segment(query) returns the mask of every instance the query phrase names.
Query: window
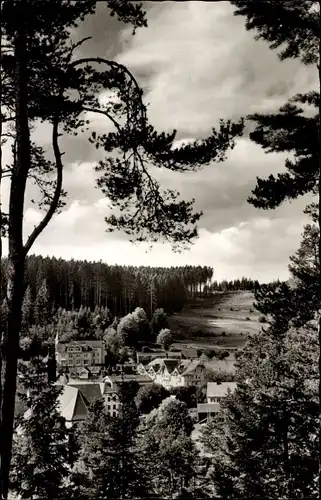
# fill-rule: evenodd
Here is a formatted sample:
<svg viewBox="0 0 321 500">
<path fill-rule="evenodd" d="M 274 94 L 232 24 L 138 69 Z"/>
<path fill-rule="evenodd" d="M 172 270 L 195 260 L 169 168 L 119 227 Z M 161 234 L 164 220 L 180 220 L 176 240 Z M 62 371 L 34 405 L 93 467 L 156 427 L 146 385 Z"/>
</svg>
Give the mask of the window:
<svg viewBox="0 0 321 500">
<path fill-rule="evenodd" d="M 113 411 L 113 415 L 114 417 L 117 416 L 117 412 L 115 411 Z"/>
<path fill-rule="evenodd" d="M 107 409 L 110 410 L 111 406 L 110 404 L 107 404 Z"/>
<path fill-rule="evenodd" d="M 82 360 L 84 361 L 84 365 L 88 365 L 88 359 L 87 359 Z"/>
</svg>

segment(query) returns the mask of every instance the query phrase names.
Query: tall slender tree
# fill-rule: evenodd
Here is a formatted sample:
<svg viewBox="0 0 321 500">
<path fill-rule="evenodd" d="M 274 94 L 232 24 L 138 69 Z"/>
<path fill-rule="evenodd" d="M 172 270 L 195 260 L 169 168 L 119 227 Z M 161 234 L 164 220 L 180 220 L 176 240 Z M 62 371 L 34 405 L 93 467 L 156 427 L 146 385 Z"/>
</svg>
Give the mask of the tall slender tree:
<svg viewBox="0 0 321 500">
<path fill-rule="evenodd" d="M 37 293 L 34 307 L 35 323 L 39 325 L 46 325 L 49 321 L 50 306 L 49 301 L 49 293 L 46 279 L 44 279 Z"/>
</svg>

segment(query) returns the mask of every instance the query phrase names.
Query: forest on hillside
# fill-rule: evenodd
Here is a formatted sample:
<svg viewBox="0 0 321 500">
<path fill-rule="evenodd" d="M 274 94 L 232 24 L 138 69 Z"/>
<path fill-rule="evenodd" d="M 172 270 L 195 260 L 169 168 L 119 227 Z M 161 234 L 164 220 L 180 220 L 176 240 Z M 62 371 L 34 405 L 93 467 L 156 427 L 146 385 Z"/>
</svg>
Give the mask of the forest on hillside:
<svg viewBox="0 0 321 500">
<path fill-rule="evenodd" d="M 252 280 L 244 278 L 228 282 L 212 282 L 213 268 L 205 266 L 157 267 L 108 265 L 102 262 L 95 262 L 72 260 L 68 261 L 61 259 L 31 255 L 26 261 L 25 294 L 29 295 L 29 300 L 35 303 L 45 280 L 48 293 L 50 309 L 55 310 L 61 307 L 66 310 L 78 310 L 81 306 L 88 307 L 93 310 L 97 307 L 107 307 L 113 316 L 123 316 L 133 311 L 137 306 L 144 309 L 150 319 L 157 308 L 162 308 L 169 314 L 180 311 L 188 300 L 203 296 L 216 291 L 241 290 L 253 290 L 255 285 Z M 1 289 L 1 299 L 5 296 L 7 262 L 5 258 L 2 263 L 3 269 L 3 279 Z"/>
</svg>

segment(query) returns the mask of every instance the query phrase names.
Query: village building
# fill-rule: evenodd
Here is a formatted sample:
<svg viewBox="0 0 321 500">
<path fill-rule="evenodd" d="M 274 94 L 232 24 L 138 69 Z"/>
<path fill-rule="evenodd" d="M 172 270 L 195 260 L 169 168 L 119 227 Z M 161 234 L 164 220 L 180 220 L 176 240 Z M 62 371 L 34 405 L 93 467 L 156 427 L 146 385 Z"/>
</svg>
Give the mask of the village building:
<svg viewBox="0 0 321 500">
<path fill-rule="evenodd" d="M 141 364 L 137 366 L 137 373 L 143 375 L 147 375 L 157 384 L 159 384 L 168 389 L 175 387 L 200 386 L 204 384 L 206 376 L 206 369 L 204 363 L 197 359 L 193 360 L 169 359 L 158 358 L 145 365 Z"/>
<path fill-rule="evenodd" d="M 220 403 L 230 392 L 233 393 L 238 385 L 234 382 L 223 382 L 219 383 L 211 382 L 207 382 L 207 402 L 199 404 L 197 406 L 198 421 L 201 422 L 210 418 L 213 418 L 220 410 Z"/>
<path fill-rule="evenodd" d="M 218 383 L 212 382 L 208 382 L 207 385 L 207 403 L 220 403 L 222 399 L 226 397 L 228 395 L 229 391 L 232 393 L 234 392 L 237 386 L 237 382 L 224 382 Z"/>
<path fill-rule="evenodd" d="M 57 368 L 69 368 L 67 369 L 75 368 L 79 369 L 85 367 L 103 366 L 105 363 L 105 354 L 106 356 L 105 343 L 101 340 L 74 340 L 67 342 L 59 341 L 58 332 L 55 341 L 55 353 Z"/>
<path fill-rule="evenodd" d="M 206 421 L 210 418 L 213 418 L 220 410 L 220 404 L 218 403 L 199 403 L 197 406 L 197 410 L 198 422 L 202 422 Z"/>
</svg>

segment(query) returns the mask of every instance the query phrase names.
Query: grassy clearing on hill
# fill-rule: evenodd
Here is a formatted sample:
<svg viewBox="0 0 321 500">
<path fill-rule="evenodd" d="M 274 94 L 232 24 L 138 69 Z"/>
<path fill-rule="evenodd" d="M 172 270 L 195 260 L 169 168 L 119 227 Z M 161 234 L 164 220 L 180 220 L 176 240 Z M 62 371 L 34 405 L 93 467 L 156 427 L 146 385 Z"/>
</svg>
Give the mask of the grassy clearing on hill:
<svg viewBox="0 0 321 500">
<path fill-rule="evenodd" d="M 172 315 L 169 319 L 170 328 L 174 335 L 175 342 L 181 345 L 183 344 L 198 347 L 205 347 L 240 348 L 244 345 L 246 338 L 246 333 L 253 333 L 259 331 L 263 325 L 259 320 L 260 314 L 253 308 L 254 296 L 253 292 L 224 292 L 215 294 L 211 297 L 196 300 L 186 305 L 180 313 Z"/>
</svg>

